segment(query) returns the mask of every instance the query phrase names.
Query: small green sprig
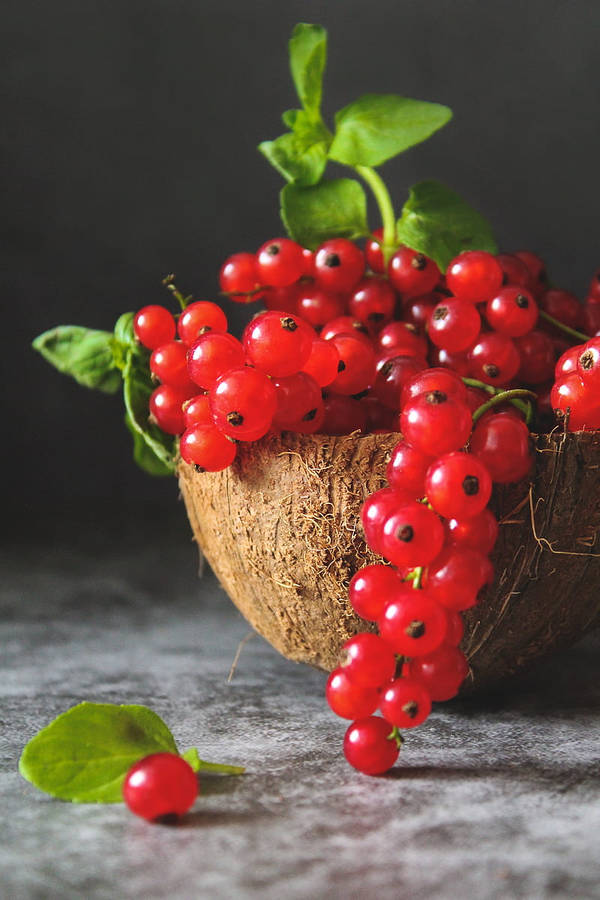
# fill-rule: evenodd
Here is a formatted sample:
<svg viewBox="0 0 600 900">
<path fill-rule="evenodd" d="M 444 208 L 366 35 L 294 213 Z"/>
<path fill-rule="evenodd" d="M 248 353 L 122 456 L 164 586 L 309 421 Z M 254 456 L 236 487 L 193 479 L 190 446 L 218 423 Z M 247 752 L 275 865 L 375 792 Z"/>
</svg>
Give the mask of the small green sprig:
<svg viewBox="0 0 600 900">
<path fill-rule="evenodd" d="M 387 261 L 401 243 L 429 256 L 444 270 L 452 258 L 463 250 L 480 249 L 498 252 L 490 226 L 482 216 L 450 189 L 435 181 L 425 181 L 413 186 L 397 222 L 390 193 L 375 168 L 429 138 L 452 119 L 452 110 L 440 104 L 416 100 L 393 94 L 365 94 L 336 113 L 332 132 L 324 122 L 321 110 L 323 78 L 327 52 L 327 32 L 319 25 L 300 23 L 294 29 L 289 44 L 290 70 L 302 108 L 283 113 L 283 122 L 290 130 L 274 140 L 262 142 L 258 148 L 288 182 L 280 194 L 282 220 L 291 238 L 312 249 L 330 237 L 360 238 L 369 234 L 366 197 L 362 185 L 353 178 L 323 179 L 329 160 L 350 167 L 368 185 L 378 205 L 383 225 L 382 251 Z"/>
</svg>

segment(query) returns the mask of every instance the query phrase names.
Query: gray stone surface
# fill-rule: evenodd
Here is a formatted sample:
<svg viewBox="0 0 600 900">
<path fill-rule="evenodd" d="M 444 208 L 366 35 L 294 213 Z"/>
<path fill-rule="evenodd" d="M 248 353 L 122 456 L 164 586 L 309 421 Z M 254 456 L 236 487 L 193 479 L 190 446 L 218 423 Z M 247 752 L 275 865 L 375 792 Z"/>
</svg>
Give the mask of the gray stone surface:
<svg viewBox="0 0 600 900">
<path fill-rule="evenodd" d="M 246 643 L 232 684 L 225 680 L 238 643 L 249 630 L 210 574 L 197 583 L 195 553 L 186 542 L 103 541 L 80 535 L 68 545 L 7 549 L 3 558 L 0 676 L 2 816 L 0 850 L 0 896 L 6 900 L 49 898 L 379 898 L 600 898 L 599 840 L 600 670 L 597 641 L 590 639 L 543 665 L 502 694 L 451 704 L 436 710 L 427 724 L 408 736 L 401 764 L 389 777 L 370 779 L 348 768 L 339 751 L 345 725 L 328 711 L 323 699 L 324 674 L 285 661 L 258 637 Z M 244 778 L 203 778 L 202 795 L 190 815 L 178 827 L 153 826 L 135 818 L 122 806 L 71 805 L 46 797 L 20 778 L 15 767 L 23 744 L 54 716 L 81 700 L 146 703 L 164 717 L 182 748 L 196 744 L 204 758 L 246 764 Z"/>
</svg>

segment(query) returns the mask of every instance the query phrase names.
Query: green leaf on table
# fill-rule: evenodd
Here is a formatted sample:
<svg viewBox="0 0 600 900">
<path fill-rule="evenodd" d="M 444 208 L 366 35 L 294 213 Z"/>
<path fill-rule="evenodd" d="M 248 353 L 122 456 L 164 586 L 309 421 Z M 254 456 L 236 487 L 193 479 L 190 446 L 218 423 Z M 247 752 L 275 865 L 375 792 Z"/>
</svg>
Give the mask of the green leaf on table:
<svg viewBox="0 0 600 900">
<path fill-rule="evenodd" d="M 47 331 L 35 338 L 31 346 L 59 371 L 72 377 L 81 385 L 91 389 L 95 389 L 108 393 L 115 393 L 119 388 L 122 379 L 115 360 L 115 343 L 113 333 L 76 326 L 63 325 Z"/>
<path fill-rule="evenodd" d="M 19 761 L 19 770 L 22 776 L 38 788 L 55 797 L 76 802 L 94 802 L 113 803 L 122 801 L 122 783 L 129 768 L 143 757 L 156 752 L 178 752 L 174 738 L 165 723 L 152 710 L 140 705 L 120 705 L 83 702 L 60 715 L 27 743 Z"/>
<path fill-rule="evenodd" d="M 322 95 L 322 84 L 327 52 L 327 32 L 322 26 L 313 24 L 299 23 L 294 28 L 289 44 L 289 56 L 291 72 L 298 96 L 304 108 L 312 118 L 320 119 L 320 111 Z"/>
<path fill-rule="evenodd" d="M 193 746 L 180 755 L 185 759 L 195 772 L 203 772 L 227 775 L 239 775 L 245 773 L 245 767 L 208 762 L 199 758 L 198 749 Z"/>
<path fill-rule="evenodd" d="M 285 134 L 272 141 L 265 141 L 260 144 L 258 149 L 269 161 L 288 181 L 306 186 L 316 184 L 322 176 L 327 163 L 327 152 L 331 137 L 327 129 L 320 121 L 316 122 L 310 119 L 304 110 L 290 110 L 284 116 L 285 122 L 292 129 L 291 133 Z"/>
<path fill-rule="evenodd" d="M 366 202 L 366 197 L 362 186 L 353 179 L 342 178 L 307 187 L 287 184 L 280 193 L 281 217 L 290 236 L 303 246 L 314 249 L 326 239 L 337 237 L 356 239 L 368 233 Z"/>
<path fill-rule="evenodd" d="M 478 248 L 495 254 L 498 250 L 491 227 L 485 218 L 462 199 L 459 195 L 439 182 L 428 180 L 419 183 L 412 187 L 397 227 L 398 241 L 434 259 L 443 272 L 451 261 L 461 251 Z"/>
<path fill-rule="evenodd" d="M 146 471 L 152 474 L 161 474 L 173 473 L 175 469 L 174 457 L 175 453 L 175 440 L 149 421 L 149 402 L 153 389 L 150 372 L 145 358 L 137 355 L 137 348 L 131 347 L 127 352 L 125 366 L 123 371 L 124 391 L 124 398 L 126 413 L 126 424 L 138 439 L 134 444 L 134 459 Z M 146 449 L 142 452 L 140 440 L 146 445 Z M 155 458 L 157 463 L 152 467 L 151 457 Z"/>
<path fill-rule="evenodd" d="M 447 106 L 388 94 L 366 94 L 339 111 L 335 116 L 336 130 L 329 152 L 329 158 L 347 165 L 376 166 L 417 144 L 423 142 L 452 118 L 452 112 Z"/>
</svg>

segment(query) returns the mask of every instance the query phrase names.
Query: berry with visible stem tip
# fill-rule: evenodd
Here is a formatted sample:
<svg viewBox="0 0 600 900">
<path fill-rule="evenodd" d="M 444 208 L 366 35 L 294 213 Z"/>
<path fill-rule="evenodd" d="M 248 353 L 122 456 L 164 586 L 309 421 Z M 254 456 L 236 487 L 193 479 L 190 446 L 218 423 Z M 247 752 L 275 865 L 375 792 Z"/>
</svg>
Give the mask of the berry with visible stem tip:
<svg viewBox="0 0 600 900">
<path fill-rule="evenodd" d="M 452 353 L 459 353 L 467 350 L 477 338 L 481 329 L 481 319 L 474 304 L 454 299 L 447 299 L 442 301 L 434 308 L 428 323 L 428 330 L 429 338 L 435 346 L 446 349 Z"/>
<path fill-rule="evenodd" d="M 368 346 L 372 346 L 368 334 L 368 329 L 364 324 L 354 317 L 350 316 L 341 316 L 326 323 L 320 333 L 320 337 L 324 340 L 330 340 L 335 336 L 339 334 L 346 333 L 357 334 Z"/>
<path fill-rule="evenodd" d="M 507 384 L 515 377 L 521 364 L 521 359 L 513 340 L 506 335 L 498 332 L 482 333 L 477 341 L 469 352 L 470 376 L 487 384 L 503 386 Z"/>
<path fill-rule="evenodd" d="M 161 305 L 148 305 L 139 310 L 136 314 L 133 321 L 133 327 L 135 335 L 142 345 L 148 349 L 153 350 L 170 341 L 174 338 L 176 330 L 175 320 L 171 312 Z"/>
<path fill-rule="evenodd" d="M 259 370 L 249 367 L 241 367 L 231 370 L 219 377 L 209 392 L 209 403 L 214 423 L 222 433 L 238 440 L 256 440 L 265 435 L 271 426 L 277 407 L 277 395 L 274 386 L 268 376 Z"/>
<path fill-rule="evenodd" d="M 306 264 L 301 246 L 289 238 L 277 238 L 267 242 L 260 247 L 256 255 L 256 270 L 260 284 L 276 287 L 287 287 L 297 281 L 304 273 Z"/>
<path fill-rule="evenodd" d="M 375 377 L 375 355 L 371 346 L 355 334 L 344 333 L 333 336 L 331 340 L 339 354 L 338 375 L 329 387 L 333 391 L 341 394 L 352 395 L 360 393 L 370 387 Z"/>
<path fill-rule="evenodd" d="M 362 251 L 352 242 L 344 238 L 335 238 L 322 243 L 315 253 L 314 268 L 315 279 L 318 285 L 325 290 L 337 293 L 344 293 L 352 291 L 363 276 L 365 268 L 365 260 Z"/>
<path fill-rule="evenodd" d="M 467 519 L 482 512 L 487 505 L 491 495 L 492 483 L 489 473 L 482 461 L 470 453 L 453 452 L 437 458 L 430 466 L 425 476 L 425 492 L 429 502 L 437 513 L 446 518 Z"/>
<path fill-rule="evenodd" d="M 396 762 L 399 752 L 399 746 L 395 735 L 393 726 L 383 718 L 376 716 L 372 716 L 357 720 L 350 725 L 345 735 L 343 749 L 345 757 L 349 764 L 364 774 L 371 775 L 378 775 L 387 772 Z"/>
<path fill-rule="evenodd" d="M 205 390 L 209 390 L 220 376 L 229 370 L 243 365 L 245 358 L 243 346 L 234 336 L 228 333 L 209 332 L 193 343 L 187 354 L 187 363 L 188 373 L 192 381 Z"/>
<path fill-rule="evenodd" d="M 444 540 L 443 527 L 437 515 L 425 505 L 417 502 L 411 502 L 391 511 L 384 519 L 381 531 L 381 554 L 394 565 L 410 567 L 424 566 L 431 562 L 441 550 Z"/>
<path fill-rule="evenodd" d="M 600 338 L 593 338 L 581 348 L 577 358 L 577 371 L 582 380 L 587 391 L 597 391 L 600 386 Z"/>
<path fill-rule="evenodd" d="M 440 302 L 441 298 L 437 292 L 430 292 L 414 298 L 407 298 L 403 304 L 402 317 L 405 323 L 412 325 L 421 331 L 425 330 L 431 314 L 436 305 Z"/>
<path fill-rule="evenodd" d="M 380 636 L 367 632 L 362 632 L 349 639 L 342 647 L 341 656 L 341 665 L 345 674 L 352 683 L 362 687 L 379 688 L 393 677 L 396 667 L 396 660 L 393 652 Z"/>
<path fill-rule="evenodd" d="M 226 332 L 228 325 L 226 316 L 218 305 L 209 301 L 198 301 L 189 304 L 181 314 L 177 324 L 177 332 L 182 342 L 189 346 L 202 335 L 210 331 Z"/>
<path fill-rule="evenodd" d="M 358 284 L 350 297 L 348 307 L 349 313 L 371 329 L 378 329 L 392 320 L 396 304 L 396 296 L 392 288 L 387 280 L 376 276 L 365 276 Z"/>
<path fill-rule="evenodd" d="M 532 286 L 533 280 L 528 267 L 524 261 L 517 256 L 512 254 L 497 254 L 496 259 L 503 271 L 503 286 L 511 285 L 528 289 Z"/>
<path fill-rule="evenodd" d="M 338 374 L 338 367 L 340 359 L 337 349 L 331 341 L 326 341 L 319 338 L 314 338 L 311 347 L 311 351 L 309 357 L 301 370 L 312 376 L 317 383 L 322 388 L 328 386 L 334 381 Z"/>
<path fill-rule="evenodd" d="M 186 429 L 181 436 L 179 445 L 182 459 L 187 463 L 195 466 L 198 471 L 206 471 L 213 472 L 220 471 L 231 465 L 236 455 L 236 444 L 212 424 L 207 424 L 195 424 Z"/>
<path fill-rule="evenodd" d="M 343 668 L 339 667 L 331 672 L 327 681 L 325 693 L 328 704 L 334 713 L 343 718 L 353 720 L 371 715 L 378 707 L 380 696 L 378 688 L 362 687 L 351 681 Z"/>
<path fill-rule="evenodd" d="M 406 584 L 385 606 L 383 614 L 378 621 L 379 632 L 384 641 L 398 654 L 410 657 L 429 654 L 439 647 L 444 640 L 447 630 L 447 619 L 444 608 L 428 594 L 427 589 L 416 590 Z"/>
<path fill-rule="evenodd" d="M 309 358 L 315 333 L 309 325 L 297 316 L 270 311 L 258 315 L 246 326 L 242 341 L 249 361 L 260 370 L 270 376 L 283 377 L 294 374 L 300 370 Z"/>
<path fill-rule="evenodd" d="M 405 504 L 408 499 L 406 494 L 391 487 L 386 487 L 374 492 L 367 497 L 361 508 L 361 519 L 366 541 L 370 548 L 376 553 L 382 555 L 382 531 L 384 523 L 390 514 Z"/>
<path fill-rule="evenodd" d="M 426 455 L 437 456 L 459 449 L 465 445 L 471 431 L 472 420 L 468 405 L 449 396 L 443 391 L 434 390 L 416 397 L 409 401 L 402 410 L 400 423 L 402 433 L 407 441 Z"/>
<path fill-rule="evenodd" d="M 397 728 L 408 729 L 416 727 L 422 724 L 430 714 L 432 705 L 431 699 L 423 684 L 409 677 L 401 677 L 392 681 L 382 693 L 379 708 L 384 718 Z"/>
<path fill-rule="evenodd" d="M 251 302 L 261 298 L 262 292 L 258 277 L 255 254 L 246 252 L 240 252 L 228 257 L 221 267 L 219 275 L 219 282 L 221 291 L 229 296 L 232 301 L 243 303 Z"/>
<path fill-rule="evenodd" d="M 377 343 L 383 352 L 393 351 L 398 355 L 407 355 L 421 357 L 426 357 L 428 350 L 428 344 L 426 339 L 418 333 L 415 326 L 405 322 L 393 321 L 383 327 L 377 338 Z"/>
<path fill-rule="evenodd" d="M 417 374 L 406 383 L 402 391 L 401 403 L 402 407 L 412 399 L 422 394 L 437 390 L 443 392 L 448 396 L 463 403 L 467 403 L 468 391 L 463 381 L 454 371 L 439 367 L 432 367 Z"/>
<path fill-rule="evenodd" d="M 173 340 L 155 349 L 152 353 L 150 359 L 150 370 L 154 376 L 164 384 L 168 384 L 172 386 L 188 392 L 188 397 L 194 393 L 194 383 L 190 378 L 187 365 L 187 346 L 180 341 Z"/>
<path fill-rule="evenodd" d="M 520 337 L 531 331 L 535 327 L 538 317 L 538 306 L 532 294 L 523 287 L 509 285 L 501 289 L 496 296 L 487 302 L 485 313 L 487 320 L 492 328 L 510 337 Z"/>
<path fill-rule="evenodd" d="M 568 415 L 567 430 L 571 431 L 590 430 L 600 428 L 600 401 L 596 391 L 588 391 L 578 371 L 569 374 L 555 383 L 551 392 L 551 404 L 558 422 L 563 422 Z"/>
<path fill-rule="evenodd" d="M 394 355 L 389 358 L 378 361 L 377 372 L 372 389 L 374 396 L 390 409 L 398 411 L 401 407 L 401 398 L 405 385 L 419 373 L 427 368 L 427 364 L 423 358 L 419 357 L 400 355 Z M 387 352 L 395 354 L 395 350 Z"/>
<path fill-rule="evenodd" d="M 441 702 L 455 697 L 462 683 L 468 675 L 469 667 L 464 654 L 456 647 L 449 644 L 444 644 L 431 654 L 413 659 L 408 663 L 407 670 L 408 676 L 422 684 L 433 701 Z"/>
<path fill-rule="evenodd" d="M 404 246 L 394 253 L 388 265 L 388 277 L 395 289 L 406 298 L 419 296 L 430 292 L 440 280 L 441 274 L 437 264 L 423 254 Z"/>
<path fill-rule="evenodd" d="M 456 298 L 474 303 L 485 302 L 495 296 L 502 286 L 503 280 L 503 272 L 501 266 L 493 255 L 485 251 L 477 250 L 469 250 L 460 254 L 449 263 L 446 273 L 446 283 L 448 288 Z"/>
<path fill-rule="evenodd" d="M 273 378 L 271 382 L 275 389 L 277 396 L 277 408 L 273 420 L 273 427 L 285 430 L 296 430 L 293 426 L 303 421 L 307 423 L 313 421 L 319 409 L 322 405 L 322 397 L 320 388 L 313 378 L 305 372 L 298 372 L 293 375 L 279 378 Z"/>
<path fill-rule="evenodd" d="M 183 406 L 190 396 L 189 392 L 164 383 L 154 390 L 149 401 L 149 410 L 157 425 L 167 434 L 180 435 L 186 428 Z"/>
<path fill-rule="evenodd" d="M 425 476 L 429 467 L 433 461 L 432 457 L 413 447 L 405 441 L 400 441 L 393 450 L 386 471 L 387 480 L 390 486 L 415 499 L 423 497 L 425 493 Z"/>
<path fill-rule="evenodd" d="M 385 605 L 395 593 L 402 589 L 403 583 L 397 569 L 381 564 L 374 564 L 360 569 L 353 577 L 349 586 L 349 600 L 355 612 L 362 618 L 375 623 L 383 613 Z"/>
<path fill-rule="evenodd" d="M 146 756 L 129 769 L 123 783 L 123 797 L 126 804 L 133 813 L 149 821 L 168 823 L 174 822 L 191 808 L 198 795 L 198 780 L 192 768 L 186 760 L 174 753 L 162 752 Z"/>
</svg>

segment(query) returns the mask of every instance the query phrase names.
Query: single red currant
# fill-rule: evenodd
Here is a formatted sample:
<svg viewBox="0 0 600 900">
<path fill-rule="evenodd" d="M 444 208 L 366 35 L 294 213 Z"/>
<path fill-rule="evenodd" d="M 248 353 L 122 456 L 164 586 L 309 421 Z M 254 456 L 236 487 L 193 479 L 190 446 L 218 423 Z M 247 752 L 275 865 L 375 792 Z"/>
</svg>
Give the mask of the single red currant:
<svg viewBox="0 0 600 900">
<path fill-rule="evenodd" d="M 362 632 L 349 639 L 342 647 L 341 665 L 349 680 L 358 686 L 365 687 L 379 688 L 393 677 L 396 666 L 396 660 L 393 652 L 380 636 L 367 632 Z"/>
<path fill-rule="evenodd" d="M 494 483 L 507 483 L 520 481 L 529 473 L 533 460 L 530 447 L 529 430 L 522 420 L 510 413 L 501 412 L 487 418 L 483 417 L 475 426 L 470 443 L 471 453 L 484 464 Z"/>
<path fill-rule="evenodd" d="M 498 521 L 490 509 L 486 507 L 478 515 L 465 519 L 450 518 L 446 524 L 446 539 L 448 543 L 460 547 L 468 547 L 478 551 L 485 555 L 489 554 L 495 545 L 498 534 Z"/>
<path fill-rule="evenodd" d="M 339 354 L 338 375 L 330 385 L 330 389 L 337 393 L 349 395 L 360 393 L 370 387 L 375 377 L 375 355 L 373 349 L 356 335 L 348 333 L 334 335 L 331 339 Z"/>
<path fill-rule="evenodd" d="M 437 515 L 425 505 L 417 502 L 410 502 L 394 510 L 385 517 L 381 532 L 381 554 L 394 565 L 410 567 L 425 566 L 435 558 L 441 550 L 444 540 L 444 532 L 443 527 Z"/>
<path fill-rule="evenodd" d="M 310 354 L 302 369 L 314 379 L 320 387 L 325 387 L 329 385 L 334 381 L 338 374 L 338 369 L 340 358 L 337 348 L 331 341 L 326 341 L 316 337 L 312 342 Z"/>
<path fill-rule="evenodd" d="M 366 276 L 359 282 L 350 298 L 348 308 L 350 314 L 370 328 L 380 328 L 386 323 L 391 321 L 395 310 L 396 298 L 394 291 L 387 280 L 377 276 Z"/>
<path fill-rule="evenodd" d="M 198 780 L 190 765 L 181 757 L 173 753 L 163 752 L 149 755 L 143 758 L 128 771 L 123 784 L 123 797 L 126 804 L 133 813 L 150 821 L 172 821 L 185 814 L 193 806 L 198 794 Z"/>
<path fill-rule="evenodd" d="M 360 617 L 372 622 L 377 621 L 383 613 L 386 604 L 398 591 L 402 589 L 403 583 L 396 569 L 382 564 L 374 564 L 360 569 L 353 577 L 349 586 L 349 599 L 354 610 Z"/>
<path fill-rule="evenodd" d="M 398 654 L 411 657 L 428 654 L 438 648 L 444 640 L 447 630 L 447 618 L 443 606 L 429 596 L 427 589 L 416 590 L 406 585 L 396 596 L 385 605 L 383 614 L 378 621 L 379 632 L 384 641 Z"/>
<path fill-rule="evenodd" d="M 452 353 L 457 353 L 468 350 L 478 336 L 481 328 L 481 319 L 477 310 L 473 304 L 462 300 L 452 299 L 442 300 L 434 309 L 428 323 L 428 332 L 430 339 L 436 346 L 447 350 Z"/>
<path fill-rule="evenodd" d="M 553 375 L 555 363 L 555 353 L 552 339 L 545 332 L 535 329 L 522 337 L 513 339 L 520 358 L 520 366 L 518 372 L 519 382 L 534 385 L 541 384 L 551 379 Z"/>
<path fill-rule="evenodd" d="M 394 321 L 384 326 L 377 338 L 378 345 L 383 352 L 394 351 L 395 355 L 426 357 L 428 350 L 427 340 L 419 334 L 415 326 L 405 322 Z"/>
<path fill-rule="evenodd" d="M 276 287 L 286 287 L 294 283 L 305 273 L 305 261 L 302 247 L 288 238 L 277 238 L 267 242 L 260 247 L 256 255 L 256 270 L 260 284 Z"/>
<path fill-rule="evenodd" d="M 320 337 L 324 340 L 330 340 L 335 336 L 342 333 L 349 333 L 356 334 L 367 343 L 371 347 L 371 341 L 369 337 L 367 327 L 357 319 L 351 316 L 341 316 L 327 323 L 320 332 Z"/>
<path fill-rule="evenodd" d="M 190 396 L 187 391 L 164 384 L 156 388 L 150 397 L 149 406 L 151 414 L 162 431 L 172 435 L 182 434 L 186 427 L 184 417 L 183 406 Z"/>
<path fill-rule="evenodd" d="M 230 369 L 243 365 L 245 358 L 244 350 L 241 344 L 233 335 L 226 333 L 209 332 L 193 343 L 187 354 L 187 366 L 189 376 L 193 382 L 206 390 L 210 389 L 218 378 Z"/>
<path fill-rule="evenodd" d="M 556 416 L 559 421 L 563 421 L 566 415 L 568 415 L 567 427 L 569 431 L 594 430 L 600 427 L 600 400 L 596 391 L 589 391 L 581 378 L 579 370 L 562 378 L 553 386 L 551 394 L 551 404 Z"/>
<path fill-rule="evenodd" d="M 196 424 L 212 424 L 212 417 L 210 411 L 208 396 L 208 392 L 204 392 L 196 395 L 184 402 L 182 407 L 185 426 L 186 429 Z"/>
<path fill-rule="evenodd" d="M 383 274 L 385 271 L 385 266 L 382 248 L 383 234 L 383 228 L 378 228 L 373 233 L 371 237 L 367 239 L 364 252 L 367 265 L 371 271 L 377 274 Z"/>
<path fill-rule="evenodd" d="M 451 353 L 447 350 L 443 348 L 433 348 L 429 356 L 430 362 L 433 367 L 446 367 L 463 377 L 469 376 L 470 371 L 470 366 L 468 353 Z"/>
<path fill-rule="evenodd" d="M 471 431 L 472 419 L 467 404 L 448 396 L 444 391 L 434 390 L 411 399 L 403 408 L 400 421 L 402 433 L 407 441 L 426 455 L 436 456 L 456 450 L 465 445 Z"/>
<path fill-rule="evenodd" d="M 531 274 L 528 267 L 524 261 L 517 256 L 512 254 L 500 254 L 495 258 L 503 270 L 503 285 L 510 285 L 529 289 L 533 281 Z"/>
<path fill-rule="evenodd" d="M 343 435 L 358 432 L 365 433 L 367 424 L 367 414 L 365 408 L 360 401 L 348 396 L 332 393 L 327 396 L 324 401 L 325 413 L 324 419 L 321 429 L 321 433 L 329 435 Z"/>
<path fill-rule="evenodd" d="M 298 282 L 291 285 L 279 288 L 271 287 L 266 288 L 262 297 L 265 307 L 269 310 L 273 310 L 282 313 L 295 315 L 298 314 L 298 300 L 305 286 L 303 282 Z"/>
<path fill-rule="evenodd" d="M 392 681 L 383 692 L 380 704 L 380 710 L 385 719 L 397 728 L 408 729 L 416 727 L 423 723 L 427 718 L 431 710 L 432 705 L 430 696 L 423 684 L 409 677 L 402 677 Z"/>
<path fill-rule="evenodd" d="M 320 328 L 333 319 L 344 315 L 346 307 L 345 301 L 340 295 L 327 292 L 312 284 L 300 285 L 297 295 L 297 300 L 295 312 L 303 319 L 315 328 Z"/>
<path fill-rule="evenodd" d="M 524 288 L 511 285 L 502 288 L 495 297 L 488 301 L 485 313 L 487 320 L 492 328 L 510 337 L 521 337 L 534 328 L 538 318 L 538 307 L 532 294 Z"/>
<path fill-rule="evenodd" d="M 296 430 L 294 426 L 303 422 L 309 423 L 314 420 L 322 403 L 321 389 L 311 376 L 304 372 L 298 372 L 293 375 L 281 378 L 273 378 L 272 382 L 277 395 L 277 407 L 273 422 L 274 427 L 284 430 Z"/>
<path fill-rule="evenodd" d="M 432 391 L 441 391 L 451 398 L 466 404 L 468 395 L 467 388 L 459 375 L 451 370 L 439 367 L 440 368 L 428 368 L 412 377 L 405 385 L 402 391 L 401 403 L 402 407 L 414 398 L 422 394 L 426 394 Z"/>
<path fill-rule="evenodd" d="M 361 687 L 350 680 L 341 666 L 331 672 L 326 685 L 326 699 L 332 711 L 342 718 L 353 720 L 371 715 L 378 707 L 380 695 L 377 688 Z"/>
<path fill-rule="evenodd" d="M 519 370 L 521 360 L 515 344 L 507 335 L 496 332 L 482 333 L 477 342 L 471 349 L 469 353 L 470 373 L 472 377 L 489 384 L 496 385 L 505 385 L 512 380 Z"/>
<path fill-rule="evenodd" d="M 479 250 L 464 251 L 449 263 L 446 273 L 446 285 L 453 295 L 459 299 L 475 303 L 487 301 L 497 294 L 503 283 L 503 272 L 501 266 L 493 255 L 487 252 Z"/>
<path fill-rule="evenodd" d="M 421 332 L 425 330 L 431 314 L 436 306 L 442 300 L 440 294 L 436 292 L 431 292 L 414 298 L 407 298 L 403 303 L 403 313 L 402 317 L 405 323 L 415 326 Z"/>
<path fill-rule="evenodd" d="M 406 384 L 418 374 L 427 368 L 427 364 L 423 358 L 419 357 L 400 355 L 394 355 L 386 359 L 385 356 L 378 361 L 377 372 L 373 386 L 373 394 L 385 405 L 393 410 L 401 410 L 401 398 Z M 387 352 L 395 354 L 395 349 Z"/>
<path fill-rule="evenodd" d="M 248 367 L 241 367 L 229 371 L 217 379 L 209 394 L 209 402 L 214 423 L 225 435 L 240 440 L 256 440 L 265 435 L 271 426 L 277 406 L 277 395 L 271 380 L 261 371 Z"/>
<path fill-rule="evenodd" d="M 256 258 L 254 254 L 246 252 L 241 252 L 228 257 L 221 267 L 219 275 L 220 290 L 236 302 L 245 303 L 260 299 L 262 294 L 259 289 L 260 285 L 256 265 Z"/>
<path fill-rule="evenodd" d="M 395 289 L 405 297 L 416 297 L 430 292 L 440 280 L 440 271 L 435 262 L 424 255 L 403 245 L 392 257 L 388 266 L 388 273 L 389 279 Z"/>
<path fill-rule="evenodd" d="M 361 519 L 366 541 L 370 548 L 376 553 L 382 555 L 382 534 L 383 526 L 388 516 L 403 506 L 409 499 L 404 492 L 398 491 L 390 487 L 386 487 L 375 492 L 367 497 L 361 509 Z"/>
<path fill-rule="evenodd" d="M 423 685 L 433 701 L 444 701 L 453 698 L 458 692 L 460 686 L 467 676 L 469 671 L 469 666 L 463 653 L 456 647 L 448 644 L 444 644 L 429 656 L 421 656 L 410 661 L 408 665 L 408 675 Z"/>
<path fill-rule="evenodd" d="M 189 346 L 203 334 L 211 331 L 226 332 L 228 325 L 226 316 L 218 305 L 209 301 L 198 301 L 188 305 L 180 315 L 177 327 L 178 334 L 183 343 Z"/>
<path fill-rule="evenodd" d="M 151 350 L 171 341 L 175 335 L 175 319 L 168 309 L 158 305 L 149 305 L 139 310 L 134 317 L 133 326 L 135 335 L 142 345 Z"/>
<path fill-rule="evenodd" d="M 344 238 L 336 238 L 325 242 L 316 250 L 314 266 L 315 277 L 318 285 L 325 290 L 337 293 L 351 292 L 364 274 L 365 260 L 362 251 L 350 241 Z"/>
<path fill-rule="evenodd" d="M 459 546 L 445 546 L 429 567 L 427 578 L 427 588 L 433 598 L 444 606 L 457 611 L 468 609 L 476 604 L 478 594 L 482 587 L 493 579 L 493 569 L 488 558 L 478 551 L 463 546 Z"/>
<path fill-rule="evenodd" d="M 565 350 L 556 363 L 554 373 L 555 381 L 577 370 L 579 357 L 584 349 L 585 344 L 579 344 Z"/>
<path fill-rule="evenodd" d="M 294 374 L 302 368 L 310 356 L 313 340 L 315 336 L 314 331 L 299 317 L 274 311 L 267 311 L 256 316 L 246 327 L 243 337 L 243 345 L 250 362 L 268 375 L 282 377 Z"/>
<path fill-rule="evenodd" d="M 395 763 L 399 753 L 398 744 L 394 738 L 392 725 L 383 718 L 376 716 L 372 716 L 357 720 L 351 724 L 345 735 L 343 748 L 345 757 L 349 764 L 364 774 L 371 775 L 378 775 L 387 772 Z"/>
<path fill-rule="evenodd" d="M 174 340 L 162 345 L 153 351 L 150 360 L 150 370 L 154 376 L 164 383 L 188 392 L 188 397 L 195 393 L 194 385 L 188 373 L 187 362 L 187 346 L 180 341 Z"/>
<path fill-rule="evenodd" d="M 180 440 L 180 453 L 183 460 L 203 471 L 215 472 L 227 468 L 233 461 L 236 455 L 236 445 L 211 423 L 209 424 L 196 424 L 191 426 L 184 431 Z"/>
<path fill-rule="evenodd" d="M 389 485 L 412 499 L 419 499 L 425 495 L 425 474 L 433 461 L 432 457 L 413 447 L 405 441 L 400 441 L 393 450 L 386 471 L 386 475 Z"/>
<path fill-rule="evenodd" d="M 540 299 L 540 307 L 549 315 L 572 328 L 578 329 L 582 325 L 582 305 L 574 295 L 564 290 L 550 289 L 545 292 Z M 542 322 L 544 329 L 549 330 L 555 334 L 557 331 L 557 327 L 547 322 Z"/>
<path fill-rule="evenodd" d="M 467 519 L 482 512 L 487 505 L 491 495 L 492 482 L 488 471 L 480 459 L 469 453 L 453 452 L 440 457 L 433 462 L 427 471 L 425 479 L 425 492 L 429 501 L 437 513 L 446 518 Z"/>
</svg>

